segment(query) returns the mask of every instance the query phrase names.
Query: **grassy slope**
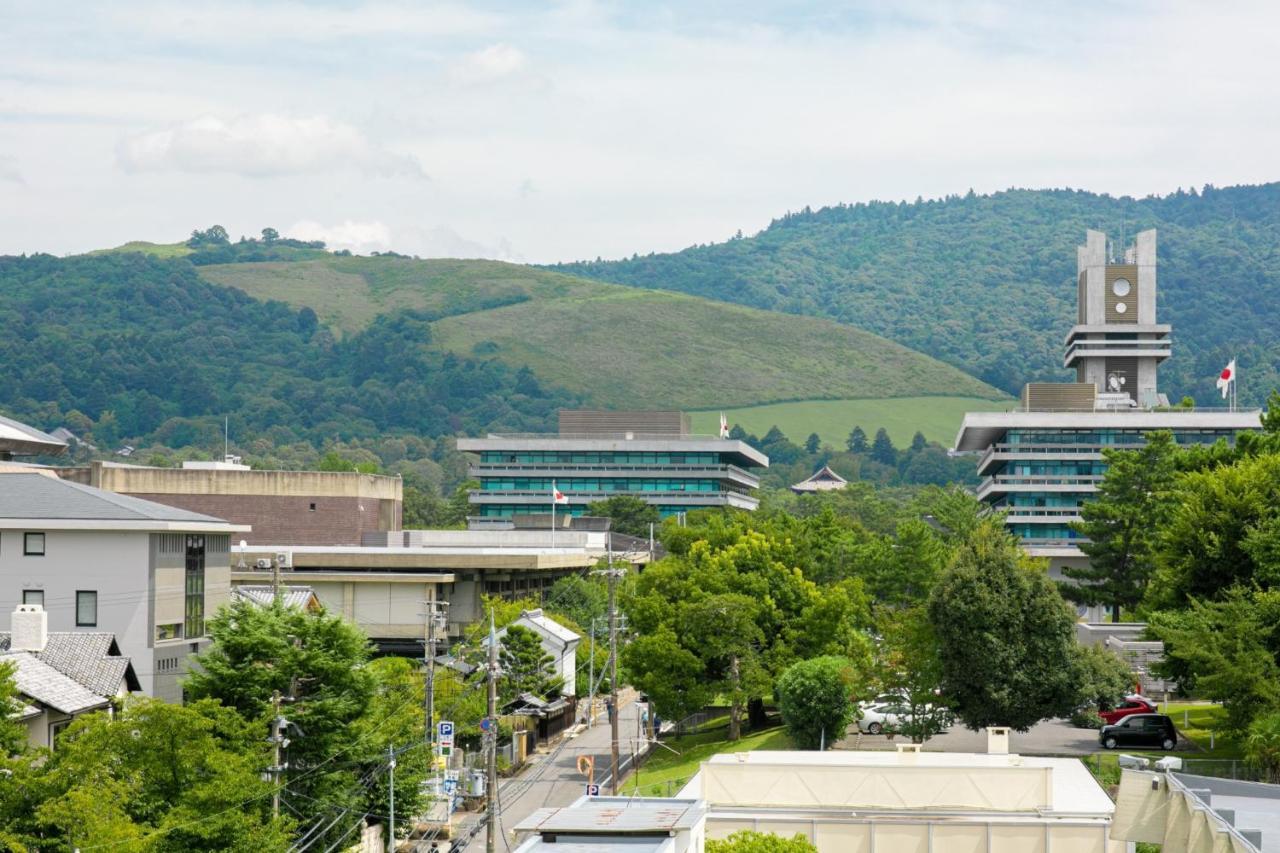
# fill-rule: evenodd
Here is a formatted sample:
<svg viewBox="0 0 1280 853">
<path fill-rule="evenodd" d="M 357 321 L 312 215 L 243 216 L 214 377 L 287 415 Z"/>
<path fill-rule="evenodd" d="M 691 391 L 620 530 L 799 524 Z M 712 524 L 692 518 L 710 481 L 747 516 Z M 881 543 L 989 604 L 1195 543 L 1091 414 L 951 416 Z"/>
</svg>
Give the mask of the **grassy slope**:
<svg viewBox="0 0 1280 853">
<path fill-rule="evenodd" d="M 897 447 L 907 446 L 916 431 L 923 432 L 926 438 L 950 448 L 964 413 L 968 411 L 1000 410 L 1013 404 L 1014 400 L 1000 401 L 971 397 L 940 396 L 881 399 L 810 400 L 725 410 L 726 419 L 761 437 L 775 424 L 796 443 L 803 442 L 810 432 L 817 432 L 824 442 L 841 449 L 854 425 L 861 426 L 870 438 L 878 427 L 885 427 Z M 717 429 L 719 410 L 693 412 L 693 424 L 696 432 L 712 433 Z"/>
<path fill-rule="evenodd" d="M 488 261 L 329 258 L 321 261 L 245 264 L 201 267 L 203 277 L 254 295 L 312 307 L 324 322 L 348 332 L 364 327 L 379 313 L 414 307 L 447 316 L 432 325 L 435 345 L 462 354 L 491 354 L 513 364 L 529 366 L 541 379 L 586 395 L 601 406 L 705 408 L 797 399 L 945 395 L 999 398 L 999 392 L 960 371 L 864 331 L 825 320 L 768 312 L 677 294 L 610 285 L 529 267 Z"/>
<path fill-rule="evenodd" d="M 785 750 L 793 748 L 784 728 L 776 727 L 746 733 L 736 742 L 727 741 L 727 718 L 694 734 L 665 739 L 664 743 L 678 754 L 659 747 L 645 762 L 637 773 L 624 781 L 622 792 L 638 791 L 645 796 L 673 796 L 700 768 L 701 763 L 716 754 L 724 752 L 747 752 L 757 750 Z"/>
<path fill-rule="evenodd" d="M 161 244 L 145 241 L 131 241 L 115 248 L 97 250 L 87 253 L 92 254 L 123 253 L 136 252 L 162 258 L 182 257 L 191 254 L 192 250 L 183 243 L 167 244 Z"/>
</svg>

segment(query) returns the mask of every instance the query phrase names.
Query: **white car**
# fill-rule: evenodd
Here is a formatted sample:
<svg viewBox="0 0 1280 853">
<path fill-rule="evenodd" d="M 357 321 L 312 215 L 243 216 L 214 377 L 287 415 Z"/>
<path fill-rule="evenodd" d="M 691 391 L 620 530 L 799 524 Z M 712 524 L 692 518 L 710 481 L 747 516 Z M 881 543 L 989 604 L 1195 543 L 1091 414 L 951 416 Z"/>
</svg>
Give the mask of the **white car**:
<svg viewBox="0 0 1280 853">
<path fill-rule="evenodd" d="M 857 724 L 860 731 L 875 735 L 881 734 L 886 726 L 898 731 L 912 719 L 910 707 L 899 699 L 890 697 L 892 701 L 860 704 L 862 715 Z M 924 706 L 920 711 L 920 716 L 927 716 L 934 713 L 932 706 Z M 946 714 L 943 719 L 942 730 L 948 729 L 951 724 L 950 715 Z"/>
</svg>

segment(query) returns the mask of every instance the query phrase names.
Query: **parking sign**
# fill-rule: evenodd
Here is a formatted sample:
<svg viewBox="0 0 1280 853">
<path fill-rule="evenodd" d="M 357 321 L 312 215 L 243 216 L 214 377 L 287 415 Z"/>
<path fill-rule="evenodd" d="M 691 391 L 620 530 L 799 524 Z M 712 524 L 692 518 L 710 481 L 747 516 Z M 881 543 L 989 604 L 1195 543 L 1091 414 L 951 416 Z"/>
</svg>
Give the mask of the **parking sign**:
<svg viewBox="0 0 1280 853">
<path fill-rule="evenodd" d="M 587 784 L 585 787 L 587 796 L 600 796 L 600 785 L 596 784 Z"/>
<path fill-rule="evenodd" d="M 437 727 L 438 735 L 441 741 L 452 741 L 454 736 L 454 725 L 452 721 L 440 721 Z"/>
</svg>

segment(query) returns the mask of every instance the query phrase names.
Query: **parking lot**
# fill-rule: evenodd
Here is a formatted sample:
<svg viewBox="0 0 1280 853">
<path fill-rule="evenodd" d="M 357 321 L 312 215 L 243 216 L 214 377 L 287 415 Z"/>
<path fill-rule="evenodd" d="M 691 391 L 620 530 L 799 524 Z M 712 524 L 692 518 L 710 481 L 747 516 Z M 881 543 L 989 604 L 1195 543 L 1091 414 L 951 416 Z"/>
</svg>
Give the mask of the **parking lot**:
<svg viewBox="0 0 1280 853">
<path fill-rule="evenodd" d="M 1065 719 L 1042 722 L 1024 733 L 1010 732 L 1009 747 L 1011 752 L 1030 755 L 1083 755 L 1100 751 L 1097 730 L 1075 728 Z M 982 753 L 987 751 L 987 736 L 985 731 L 974 732 L 959 724 L 929 740 L 924 748 L 929 751 L 970 752 Z M 850 727 L 845 739 L 834 746 L 838 749 L 893 750 L 897 744 L 910 742 L 909 738 L 898 736 L 893 741 L 882 735 L 859 734 L 856 725 Z"/>
</svg>

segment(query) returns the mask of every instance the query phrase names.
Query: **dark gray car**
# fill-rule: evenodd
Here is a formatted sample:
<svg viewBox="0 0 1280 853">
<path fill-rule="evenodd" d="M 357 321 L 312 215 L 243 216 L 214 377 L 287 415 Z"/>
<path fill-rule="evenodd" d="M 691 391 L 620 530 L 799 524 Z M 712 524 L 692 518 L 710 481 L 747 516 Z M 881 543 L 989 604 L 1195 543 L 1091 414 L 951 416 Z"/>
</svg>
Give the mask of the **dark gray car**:
<svg viewBox="0 0 1280 853">
<path fill-rule="evenodd" d="M 1114 749 L 1121 746 L 1140 747 L 1147 747 L 1171 751 L 1175 748 L 1177 741 L 1177 733 L 1171 718 L 1166 715 L 1156 714 L 1135 714 L 1127 717 L 1117 724 L 1104 726 L 1099 733 L 1099 743 L 1107 749 Z"/>
</svg>

